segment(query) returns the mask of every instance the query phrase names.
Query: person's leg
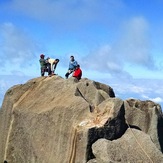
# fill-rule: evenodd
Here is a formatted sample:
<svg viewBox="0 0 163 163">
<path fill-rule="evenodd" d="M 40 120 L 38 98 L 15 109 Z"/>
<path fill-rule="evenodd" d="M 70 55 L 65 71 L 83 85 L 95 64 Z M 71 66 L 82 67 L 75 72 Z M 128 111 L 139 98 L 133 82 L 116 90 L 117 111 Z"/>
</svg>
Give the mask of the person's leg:
<svg viewBox="0 0 163 163">
<path fill-rule="evenodd" d="M 69 73 L 68 71 L 65 75 L 66 79 L 69 77 Z"/>
<path fill-rule="evenodd" d="M 69 69 L 67 73 L 65 74 L 66 80 L 69 76 L 74 70 L 71 70 Z"/>
<path fill-rule="evenodd" d="M 49 62 L 47 65 L 48 71 L 48 75 L 51 75 L 52 71 L 51 70 L 51 64 Z"/>
<path fill-rule="evenodd" d="M 68 78 L 70 74 L 70 70 L 67 70 L 69 71 L 65 74 L 66 80 Z"/>
<path fill-rule="evenodd" d="M 41 67 L 41 76 L 44 76 L 45 72 L 45 71 L 44 67 Z"/>
<path fill-rule="evenodd" d="M 75 70 L 69 70 L 69 76 L 71 73 Z"/>
</svg>

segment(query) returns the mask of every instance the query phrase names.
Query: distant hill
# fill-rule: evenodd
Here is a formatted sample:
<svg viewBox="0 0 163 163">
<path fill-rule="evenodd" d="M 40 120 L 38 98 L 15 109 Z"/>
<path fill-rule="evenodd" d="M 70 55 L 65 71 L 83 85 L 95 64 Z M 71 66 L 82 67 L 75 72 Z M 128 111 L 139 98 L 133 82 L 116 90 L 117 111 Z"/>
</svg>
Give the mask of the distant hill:
<svg viewBox="0 0 163 163">
<path fill-rule="evenodd" d="M 163 162 L 163 117 L 160 105 L 148 100 L 144 101 L 133 99 L 122 100 L 116 97 L 114 90 L 108 85 L 84 78 L 79 81 L 72 77 L 66 80 L 56 75 L 52 77 L 41 77 L 32 79 L 24 84 L 16 85 L 7 90 L 4 100 L 3 107 L 0 111 L 0 134 L 0 149 L 0 162 L 17 163 L 29 162 L 40 163 L 98 163 L 119 162 L 123 163 L 130 162 L 151 162 L 158 163 Z"/>
</svg>

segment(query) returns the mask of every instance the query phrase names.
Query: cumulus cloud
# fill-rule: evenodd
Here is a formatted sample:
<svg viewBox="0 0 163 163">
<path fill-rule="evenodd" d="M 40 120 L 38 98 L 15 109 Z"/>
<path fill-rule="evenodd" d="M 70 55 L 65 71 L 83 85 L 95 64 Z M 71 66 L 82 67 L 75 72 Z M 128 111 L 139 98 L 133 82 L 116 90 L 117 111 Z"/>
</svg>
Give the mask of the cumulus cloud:
<svg viewBox="0 0 163 163">
<path fill-rule="evenodd" d="M 13 3 L 13 7 L 17 8 L 17 10 L 21 10 L 25 12 L 34 16 L 40 17 L 45 16 L 46 18 L 50 16 L 54 18 L 65 18 L 69 16 L 71 18 L 77 18 L 80 14 L 81 18 L 88 19 L 89 19 L 91 15 L 94 16 L 90 13 L 98 14 L 93 12 L 99 10 L 100 12 L 101 7 L 104 8 L 104 7 L 103 3 L 106 3 L 107 6 L 111 3 L 112 3 L 112 5 L 116 4 L 111 0 L 109 0 L 109 3 L 105 0 L 104 1 L 102 4 L 99 0 L 89 0 L 91 1 L 83 0 L 71 0 L 73 1 L 65 0 L 56 1 L 46 0 L 41 0 L 43 1 L 35 0 L 31 1 L 19 0 L 14 0 Z M 37 7 L 37 13 L 36 10 L 36 5 Z M 101 9 L 101 13 L 103 12 Z M 28 10 L 26 9 L 27 7 L 28 9 Z M 76 14 L 76 15 L 74 14 L 75 12 Z M 25 9 L 27 10 L 22 10 Z"/>
<path fill-rule="evenodd" d="M 88 23 L 94 21 L 102 22 L 104 23 L 113 17 L 114 17 L 115 13 L 118 9 L 123 7 L 123 5 L 122 0 L 115 0 L 117 1 L 111 0 L 102 0 L 104 1 L 98 0 L 58 0 L 60 1 L 54 0 L 55 1 L 49 0 L 34 0 L 30 1 L 22 0 L 12 0 L 11 3 L 10 8 L 15 11 L 20 12 L 24 14 L 33 18 L 47 21 L 55 23 L 60 23 L 66 25 L 70 25 L 71 27 L 76 26 L 80 27 L 79 26 L 84 23 Z"/>
<path fill-rule="evenodd" d="M 100 70 L 101 72 L 101 70 L 105 71 L 106 69 L 107 68 L 112 71 L 119 71 L 121 66 L 119 65 L 115 62 L 116 58 L 116 56 L 112 54 L 112 50 L 110 46 L 108 45 L 104 45 L 100 47 L 99 48 L 94 50 L 91 52 L 90 52 L 89 56 L 86 57 L 85 62 L 89 68 L 90 67 L 91 67 L 96 70 Z"/>
<path fill-rule="evenodd" d="M 157 97 L 156 98 L 152 98 L 149 100 L 155 101 L 153 102 L 159 103 L 163 102 L 163 99 L 161 97 Z"/>
<path fill-rule="evenodd" d="M 61 0 L 57 1 L 47 0 L 34 0 L 30 1 L 22 0 L 12 0 L 8 5 L 10 4 L 11 11 L 15 11 L 19 14 L 25 15 L 28 17 L 34 18 L 37 20 L 48 21 L 48 25 L 53 22 L 55 29 L 57 25 L 59 29 L 60 28 L 66 28 L 68 25 L 72 28 L 77 27 L 86 29 L 89 27 L 99 26 L 103 28 L 104 23 L 108 27 L 108 31 L 110 30 L 110 26 L 116 22 L 119 22 L 119 26 L 123 19 L 124 24 L 119 27 L 120 31 L 117 31 L 120 35 L 114 43 L 110 43 L 107 39 L 104 41 L 107 43 L 95 49 L 91 49 L 88 58 L 91 62 L 93 68 L 100 71 L 108 71 L 113 74 L 122 74 L 128 76 L 130 75 L 124 71 L 124 63 L 127 62 L 133 64 L 144 66 L 148 68 L 153 68 L 155 65 L 151 53 L 151 49 L 149 33 L 149 25 L 146 19 L 142 16 L 138 17 L 131 17 L 130 19 L 126 19 L 123 17 L 116 17 L 117 13 L 121 13 L 123 10 L 125 5 L 122 0 L 88 0 Z M 13 57 L 12 61 L 15 63 L 18 62 L 23 62 L 21 56 L 24 54 L 25 58 L 32 55 L 36 45 L 28 39 L 26 34 L 21 31 L 21 33 L 13 24 L 5 23 L 3 28 L 7 29 L 4 35 L 6 41 L 4 43 L 8 46 L 4 46 L 3 51 L 7 54 L 14 54 L 18 46 L 22 48 L 15 54 L 19 57 Z M 80 31 L 74 33 L 78 36 L 82 37 Z M 83 35 L 91 35 L 85 31 L 84 31 Z M 94 40 L 98 42 L 96 36 L 93 36 Z M 65 34 L 68 30 L 64 30 Z M 9 39 L 9 36 L 13 36 Z M 98 65 L 96 63 L 98 59 Z M 113 29 L 113 33 L 115 32 Z"/>
<path fill-rule="evenodd" d="M 39 47 L 24 31 L 18 28 L 11 23 L 3 23 L 5 24 L 1 24 L 0 28 L 1 34 L 1 38 L 2 38 L 0 47 L 1 47 L 0 55 L 1 55 L 0 61 L 4 63 L 2 64 L 9 64 L 10 68 L 13 67 L 10 65 L 19 66 L 25 66 L 30 64 L 33 59 L 34 59 L 39 48 Z"/>
<path fill-rule="evenodd" d="M 123 70 L 123 63 L 121 59 L 113 52 L 113 50 L 110 45 L 104 45 L 100 47 L 91 51 L 89 55 L 86 56 L 83 60 L 83 64 L 85 68 L 95 70 L 97 71 L 111 74 L 113 76 L 118 76 L 120 78 L 131 78 L 131 75 L 130 75 L 126 72 Z"/>
<path fill-rule="evenodd" d="M 105 1 L 97 0 L 71 0 L 73 1 L 65 0 L 56 1 L 46 0 L 35 0 L 31 1 L 19 0 L 13 0 L 10 4 L 11 9 L 19 13 L 20 12 L 24 14 L 33 18 L 54 23 L 54 27 L 65 28 L 67 29 L 67 25 L 73 28 L 77 26 L 80 28 L 85 28 L 91 24 L 89 23 L 104 25 L 104 24 L 110 27 L 111 23 L 115 23 L 114 19 L 116 14 L 114 13 L 121 11 L 125 4 L 120 0 L 115 1 L 113 0 L 103 0 Z M 84 66 L 88 67 L 88 66 L 98 71 L 103 71 L 111 73 L 113 75 L 119 75 L 128 77 L 132 77 L 124 69 L 125 62 L 132 64 L 140 65 L 145 67 L 150 68 L 154 67 L 154 62 L 151 56 L 150 41 L 148 33 L 149 25 L 144 17 L 134 17 L 128 20 L 125 20 L 120 33 L 118 34 L 122 35 L 113 43 L 107 43 L 95 49 L 91 49 L 90 52 L 86 58 Z M 28 43 L 23 40 L 23 36 L 20 35 L 19 40 L 17 38 L 15 42 L 18 41 L 24 45 L 28 45 Z M 31 56 L 33 50 L 26 49 L 25 57 L 27 56 Z M 24 53 L 24 49 L 22 45 L 23 52 L 22 49 L 18 51 L 17 55 L 22 56 Z M 22 62 L 21 57 L 17 57 L 11 61 Z M 8 53 L 14 53 L 13 50 L 17 48 L 7 48 Z M 82 35 L 87 35 L 86 30 Z M 80 31 L 78 31 L 76 35 L 79 36 Z M 9 41 L 13 42 L 14 37 Z M 118 18 L 119 22 L 123 21 Z M 31 48 L 31 45 L 27 46 Z M 94 35 L 94 40 L 96 39 Z M 63 23 L 64 25 L 59 24 Z M 33 49 L 36 47 L 32 47 Z"/>
<path fill-rule="evenodd" d="M 108 79 L 109 85 L 114 89 L 116 96 L 117 96 L 122 99 L 130 98 L 139 99 L 143 101 L 144 100 L 150 100 L 160 104 L 162 107 L 163 109 L 163 93 L 162 95 L 163 88 L 162 84 L 163 80 L 159 79 L 160 80 L 150 79 L 152 80 L 146 79 L 132 79 L 129 81 L 122 82 L 122 80 L 112 80 Z"/>
<path fill-rule="evenodd" d="M 151 79 L 152 80 L 146 79 L 138 79 L 140 80 L 136 79 L 138 80 L 133 80 L 133 85 L 129 85 L 131 86 L 130 89 L 129 89 L 127 94 L 129 93 L 133 94 L 141 100 L 150 100 L 160 104 L 163 105 L 163 97 L 162 93 L 163 87 L 161 83 L 163 82 L 163 80 L 159 79 L 161 80 Z"/>
<path fill-rule="evenodd" d="M 134 85 L 130 88 L 133 93 L 137 93 L 142 94 L 145 92 L 145 88 L 142 86 L 144 85 L 140 86 Z"/>
<path fill-rule="evenodd" d="M 91 51 L 89 55 L 87 56 L 86 61 L 89 63 L 86 63 L 90 65 L 95 69 L 101 71 L 107 71 L 113 75 L 119 76 L 119 75 L 128 77 L 130 76 L 126 70 L 124 68 L 126 63 L 129 65 L 140 66 L 149 69 L 153 69 L 155 68 L 155 64 L 151 53 L 151 44 L 149 36 L 149 30 L 148 32 L 149 27 L 148 23 L 145 18 L 141 17 L 134 17 L 130 19 L 125 21 L 125 22 L 122 26 L 120 35 L 118 39 L 113 43 L 103 45 Z"/>
<path fill-rule="evenodd" d="M 157 103 L 163 103 L 163 97 L 156 97 L 152 98 L 147 95 L 142 95 L 143 100 L 144 99 L 147 99 L 153 101 Z M 149 96 L 154 96 L 152 94 Z"/>
<path fill-rule="evenodd" d="M 123 34 L 121 35 L 120 42 L 119 41 L 117 45 L 119 48 L 119 53 L 123 55 L 124 60 L 128 61 L 128 62 L 143 66 L 148 68 L 152 68 L 154 67 L 154 63 L 151 52 L 151 41 L 149 35 L 149 25 L 147 21 L 144 17 L 134 17 L 127 21 L 125 21 L 124 26 L 122 29 Z"/>
</svg>

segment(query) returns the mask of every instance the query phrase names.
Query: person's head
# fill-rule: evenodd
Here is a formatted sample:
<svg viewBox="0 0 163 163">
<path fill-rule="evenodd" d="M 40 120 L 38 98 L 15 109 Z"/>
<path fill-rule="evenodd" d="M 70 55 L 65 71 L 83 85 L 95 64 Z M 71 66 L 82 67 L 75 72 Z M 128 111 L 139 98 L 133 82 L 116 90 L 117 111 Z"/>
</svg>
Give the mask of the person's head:
<svg viewBox="0 0 163 163">
<path fill-rule="evenodd" d="M 55 59 L 55 63 L 58 63 L 59 61 L 59 59 Z"/>
<path fill-rule="evenodd" d="M 44 59 L 45 55 L 43 53 L 42 55 L 41 53 L 40 58 Z"/>
<path fill-rule="evenodd" d="M 77 64 L 76 69 L 80 68 L 80 66 L 81 65 Z"/>
<path fill-rule="evenodd" d="M 74 61 L 74 56 L 70 56 L 70 60 L 73 61 Z"/>
<path fill-rule="evenodd" d="M 59 59 L 56 59 L 57 62 L 59 62 Z"/>
</svg>

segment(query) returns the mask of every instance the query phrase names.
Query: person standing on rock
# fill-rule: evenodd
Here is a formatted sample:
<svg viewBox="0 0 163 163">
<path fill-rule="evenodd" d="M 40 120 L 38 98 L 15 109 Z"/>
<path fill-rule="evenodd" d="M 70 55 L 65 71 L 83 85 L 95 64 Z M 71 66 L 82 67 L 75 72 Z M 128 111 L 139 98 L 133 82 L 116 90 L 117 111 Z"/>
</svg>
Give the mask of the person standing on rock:
<svg viewBox="0 0 163 163">
<path fill-rule="evenodd" d="M 54 59 L 48 58 L 47 62 L 48 60 L 48 70 L 50 75 L 54 75 L 54 73 L 58 63 L 59 63 L 59 59 Z"/>
<path fill-rule="evenodd" d="M 44 60 L 45 55 L 43 54 L 40 55 L 40 61 L 39 59 L 41 70 L 41 76 L 44 76 L 47 68 L 47 63 L 45 58 Z"/>
<path fill-rule="evenodd" d="M 72 72 L 74 72 L 74 71 L 76 68 L 78 64 L 76 60 L 75 61 L 74 56 L 70 56 L 70 59 L 68 71 L 65 75 L 66 79 L 67 79 Z"/>
<path fill-rule="evenodd" d="M 79 64 L 76 66 L 76 68 L 73 74 L 73 77 L 78 78 L 76 79 L 80 80 L 82 76 L 82 71 Z"/>
</svg>

